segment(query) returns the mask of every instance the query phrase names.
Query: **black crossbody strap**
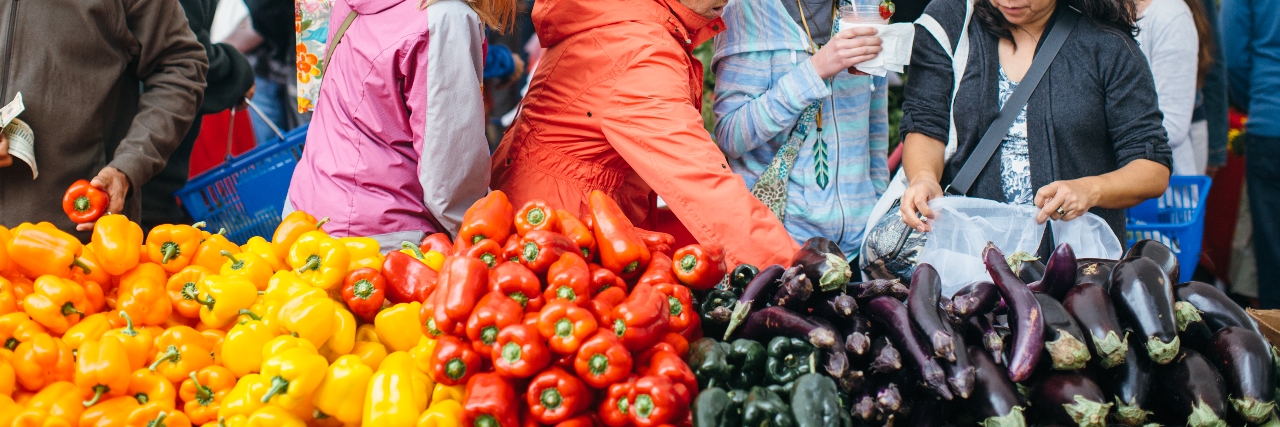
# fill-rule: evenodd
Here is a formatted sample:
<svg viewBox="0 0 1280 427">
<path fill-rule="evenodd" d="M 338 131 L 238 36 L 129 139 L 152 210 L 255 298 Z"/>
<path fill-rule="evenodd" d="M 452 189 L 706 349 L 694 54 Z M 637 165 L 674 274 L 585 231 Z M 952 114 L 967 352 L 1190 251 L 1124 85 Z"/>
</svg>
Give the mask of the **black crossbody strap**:
<svg viewBox="0 0 1280 427">
<path fill-rule="evenodd" d="M 955 195 L 967 195 L 979 175 L 999 147 L 1010 127 L 1017 118 L 1069 35 L 1078 23 L 1080 13 L 1068 7 L 1052 28 L 1040 50 L 1035 56 L 1029 69 L 1013 93 L 1003 106 L 997 118 L 986 131 L 976 148 L 966 161 L 947 189 L 948 193 Z"/>
</svg>

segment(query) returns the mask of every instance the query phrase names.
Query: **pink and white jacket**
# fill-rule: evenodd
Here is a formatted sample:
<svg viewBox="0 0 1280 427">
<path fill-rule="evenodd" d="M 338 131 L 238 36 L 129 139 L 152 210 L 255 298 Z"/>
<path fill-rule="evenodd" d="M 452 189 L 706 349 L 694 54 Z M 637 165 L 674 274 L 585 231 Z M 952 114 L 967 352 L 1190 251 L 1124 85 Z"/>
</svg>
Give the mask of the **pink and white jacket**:
<svg viewBox="0 0 1280 427">
<path fill-rule="evenodd" d="M 330 20 L 330 41 L 351 9 L 359 13 L 332 54 L 308 133 L 306 145 L 291 182 L 286 210 L 302 210 L 319 217 L 331 218 L 324 230 L 336 236 L 374 236 L 387 247 L 405 240 L 416 242 L 426 233 L 441 231 L 456 234 L 465 210 L 489 190 L 489 154 L 485 131 L 481 86 L 485 54 L 485 27 L 475 12 L 462 0 L 440 0 L 421 11 L 418 0 L 335 0 Z"/>
</svg>

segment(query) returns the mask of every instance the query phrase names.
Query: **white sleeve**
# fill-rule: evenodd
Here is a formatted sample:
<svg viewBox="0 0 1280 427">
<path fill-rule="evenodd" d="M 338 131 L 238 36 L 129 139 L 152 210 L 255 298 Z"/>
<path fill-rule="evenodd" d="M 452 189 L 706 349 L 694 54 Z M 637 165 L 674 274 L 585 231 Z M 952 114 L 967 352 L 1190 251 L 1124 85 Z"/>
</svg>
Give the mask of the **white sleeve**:
<svg viewBox="0 0 1280 427">
<path fill-rule="evenodd" d="M 1159 108 L 1163 114 L 1163 124 L 1168 135 L 1168 143 L 1173 152 L 1175 175 L 1202 174 L 1195 170 L 1194 151 L 1191 143 L 1190 128 L 1197 90 L 1197 81 L 1199 42 L 1194 22 L 1189 10 L 1180 0 L 1175 4 L 1182 7 L 1175 11 L 1154 11 L 1155 4 L 1147 12 L 1156 13 L 1164 12 L 1165 19 L 1153 22 L 1153 28 L 1148 28 L 1153 34 L 1148 58 L 1156 86 Z"/>
</svg>

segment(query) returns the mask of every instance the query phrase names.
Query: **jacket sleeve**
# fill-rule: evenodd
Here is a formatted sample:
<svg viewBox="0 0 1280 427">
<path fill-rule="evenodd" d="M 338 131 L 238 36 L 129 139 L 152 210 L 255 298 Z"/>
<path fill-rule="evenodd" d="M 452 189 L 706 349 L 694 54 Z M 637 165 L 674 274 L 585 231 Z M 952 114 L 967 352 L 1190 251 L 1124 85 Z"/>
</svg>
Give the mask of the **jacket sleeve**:
<svg viewBox="0 0 1280 427">
<path fill-rule="evenodd" d="M 955 78 L 951 60 L 937 40 L 927 31 L 918 26 L 913 44 L 912 56 L 908 70 L 909 77 L 904 86 L 902 110 L 899 133 L 904 136 L 911 133 L 918 133 L 943 142 L 947 142 L 950 125 L 950 114 L 952 91 Z"/>
<path fill-rule="evenodd" d="M 1250 98 L 1250 77 L 1253 63 L 1252 52 L 1254 51 L 1252 33 L 1253 24 L 1251 6 L 1252 2 L 1241 0 L 1227 0 L 1222 2 L 1220 21 L 1221 29 L 1223 34 L 1221 47 L 1227 64 L 1227 80 L 1231 104 L 1247 114 Z"/>
<path fill-rule="evenodd" d="M 1101 76 L 1105 98 L 1106 125 L 1117 156 L 1117 167 L 1123 167 L 1135 160 L 1144 159 L 1154 161 L 1172 169 L 1172 152 L 1167 142 L 1168 138 L 1162 123 L 1162 116 L 1158 106 L 1153 75 L 1135 41 L 1131 38 L 1112 34 L 1114 40 L 1104 52 L 1105 57 L 1101 58 L 1102 70 Z"/>
<path fill-rule="evenodd" d="M 888 107 L 888 79 L 883 77 L 872 77 L 872 82 L 874 89 L 871 94 L 868 141 L 870 161 L 870 177 L 876 191 L 877 198 L 886 191 L 890 177 L 888 167 L 889 128 Z"/>
<path fill-rule="evenodd" d="M 133 0 L 125 3 L 126 21 L 138 44 L 133 71 L 145 88 L 138 100 L 138 109 L 126 134 L 116 149 L 109 166 L 114 167 L 127 175 L 135 192 L 163 168 L 167 159 L 180 143 L 191 125 L 202 101 L 208 64 L 204 50 L 189 27 L 183 11 L 177 0 Z"/>
<path fill-rule="evenodd" d="M 1195 104 L 1199 45 L 1194 22 L 1189 10 L 1169 18 L 1168 22 L 1158 22 L 1154 30 L 1153 46 L 1149 46 L 1150 57 L 1148 58 L 1155 82 L 1159 108 L 1163 114 L 1162 124 L 1166 130 L 1170 149 L 1182 155 L 1175 156 L 1175 170 L 1184 174 L 1199 174 L 1204 171 L 1194 171 L 1194 164 L 1184 165 L 1178 163 L 1194 159 L 1190 130 L 1192 113 Z"/>
<path fill-rule="evenodd" d="M 436 2 L 428 8 L 429 41 L 424 36 L 401 62 L 405 80 L 404 89 L 414 135 L 414 147 L 420 153 L 418 177 L 422 189 L 424 206 L 448 234 L 453 235 L 458 231 L 465 210 L 488 192 L 489 174 L 489 154 L 485 128 L 481 86 L 484 63 L 484 32 L 478 17 L 461 1 Z"/>
<path fill-rule="evenodd" d="M 794 126 L 805 108 L 817 101 L 830 95 L 831 91 L 819 75 L 807 55 L 799 55 L 792 51 L 743 52 L 717 60 L 715 67 L 716 79 L 714 103 L 716 143 L 728 158 L 738 158 L 775 139 L 778 135 Z M 797 55 L 802 58 L 794 68 L 774 82 L 770 71 L 774 55 L 789 55 L 794 59 Z"/>
<path fill-rule="evenodd" d="M 725 247 L 727 261 L 732 264 L 749 263 L 756 265 L 787 264 L 798 248 L 797 244 L 767 207 L 750 194 L 742 178 L 729 170 L 724 156 L 710 139 L 702 123 L 700 112 L 693 105 L 688 83 L 689 75 L 686 54 L 676 46 L 651 45 L 636 47 L 640 52 L 630 61 L 617 79 L 607 107 L 601 114 L 602 131 L 611 145 L 650 187 L 666 202 L 699 242 Z"/>
</svg>

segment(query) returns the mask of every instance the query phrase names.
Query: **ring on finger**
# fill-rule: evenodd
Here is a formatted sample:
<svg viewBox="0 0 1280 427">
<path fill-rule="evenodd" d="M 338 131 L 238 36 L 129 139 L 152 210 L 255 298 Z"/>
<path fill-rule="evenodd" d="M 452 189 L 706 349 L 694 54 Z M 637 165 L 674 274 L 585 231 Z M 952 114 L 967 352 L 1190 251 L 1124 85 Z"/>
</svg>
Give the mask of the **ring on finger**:
<svg viewBox="0 0 1280 427">
<path fill-rule="evenodd" d="M 1065 210 L 1064 211 L 1063 207 L 1056 208 L 1056 212 L 1060 217 L 1064 217 L 1070 212 Z"/>
</svg>

